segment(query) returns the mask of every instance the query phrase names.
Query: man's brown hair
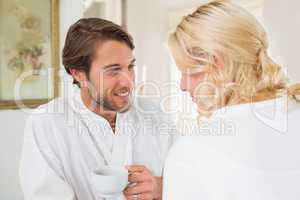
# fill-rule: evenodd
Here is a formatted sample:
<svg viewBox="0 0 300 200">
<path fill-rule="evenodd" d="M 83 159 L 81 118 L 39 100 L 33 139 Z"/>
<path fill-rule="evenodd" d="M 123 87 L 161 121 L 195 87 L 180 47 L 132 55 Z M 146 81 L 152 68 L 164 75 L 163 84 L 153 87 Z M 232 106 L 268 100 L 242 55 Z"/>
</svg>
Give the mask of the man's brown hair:
<svg viewBox="0 0 300 200">
<path fill-rule="evenodd" d="M 95 51 L 99 44 L 109 40 L 113 40 L 125 43 L 130 49 L 134 50 L 134 44 L 131 35 L 124 30 L 118 25 L 110 21 L 98 18 L 84 18 L 79 20 L 70 27 L 67 34 L 63 50 L 62 57 L 62 61 L 65 68 L 68 74 L 71 74 L 70 69 L 75 69 L 83 71 L 87 74 L 89 73 L 91 64 Z M 73 78 L 73 84 L 77 84 L 79 87 L 79 83 Z"/>
</svg>

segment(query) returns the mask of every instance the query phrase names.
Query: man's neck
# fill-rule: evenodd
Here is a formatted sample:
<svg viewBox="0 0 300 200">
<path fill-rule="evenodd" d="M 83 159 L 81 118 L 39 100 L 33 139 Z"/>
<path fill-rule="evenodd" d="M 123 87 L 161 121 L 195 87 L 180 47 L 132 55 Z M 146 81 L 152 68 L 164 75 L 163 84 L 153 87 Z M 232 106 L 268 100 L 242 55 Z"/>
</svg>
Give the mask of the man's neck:
<svg viewBox="0 0 300 200">
<path fill-rule="evenodd" d="M 115 130 L 116 116 L 116 112 L 107 110 L 102 107 L 103 106 L 96 105 L 94 101 L 92 99 L 87 91 L 85 91 L 81 90 L 81 98 L 84 104 L 89 110 L 98 115 L 104 118 L 108 121 L 110 125 L 113 130 L 114 132 Z"/>
</svg>

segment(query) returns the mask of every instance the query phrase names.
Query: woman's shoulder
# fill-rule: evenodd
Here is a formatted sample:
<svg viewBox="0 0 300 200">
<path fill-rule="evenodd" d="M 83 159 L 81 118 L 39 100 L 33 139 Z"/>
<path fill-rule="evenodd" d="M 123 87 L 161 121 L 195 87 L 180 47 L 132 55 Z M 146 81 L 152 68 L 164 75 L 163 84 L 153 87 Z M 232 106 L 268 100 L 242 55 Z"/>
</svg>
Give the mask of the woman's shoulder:
<svg viewBox="0 0 300 200">
<path fill-rule="evenodd" d="M 288 131 L 294 132 L 295 130 L 291 127 L 294 127 L 297 123 L 296 119 L 300 117 L 300 104 L 299 104 L 285 96 L 274 99 L 259 102 L 255 102 L 236 106 L 229 110 L 229 112 L 225 114 L 225 117 L 233 122 L 236 134 L 241 135 L 248 134 L 250 131 L 252 136 L 256 132 L 261 136 L 258 130 L 262 131 L 266 134 L 268 133 L 272 135 L 276 132 L 280 133 L 284 133 Z M 287 128 L 289 124 L 289 129 Z"/>
</svg>

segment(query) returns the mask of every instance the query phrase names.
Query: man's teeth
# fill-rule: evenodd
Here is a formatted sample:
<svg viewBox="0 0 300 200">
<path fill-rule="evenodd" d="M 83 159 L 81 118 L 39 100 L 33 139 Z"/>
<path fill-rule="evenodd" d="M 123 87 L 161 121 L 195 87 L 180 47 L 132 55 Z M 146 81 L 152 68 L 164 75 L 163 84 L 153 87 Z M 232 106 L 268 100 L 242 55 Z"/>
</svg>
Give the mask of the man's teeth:
<svg viewBox="0 0 300 200">
<path fill-rule="evenodd" d="M 117 93 L 117 95 L 122 97 L 130 95 L 129 94 L 129 92 L 123 92 L 121 93 Z"/>
</svg>

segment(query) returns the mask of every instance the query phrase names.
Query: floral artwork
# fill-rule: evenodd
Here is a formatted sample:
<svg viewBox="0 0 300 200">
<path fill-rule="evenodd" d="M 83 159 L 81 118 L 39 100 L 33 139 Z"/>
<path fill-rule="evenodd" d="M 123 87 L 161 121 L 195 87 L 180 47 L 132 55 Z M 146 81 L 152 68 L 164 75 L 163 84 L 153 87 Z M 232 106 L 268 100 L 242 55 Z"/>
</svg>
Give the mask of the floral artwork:
<svg viewBox="0 0 300 200">
<path fill-rule="evenodd" d="M 12 1 L 8 6 L 7 10 L 9 16 L 14 17 L 17 23 L 15 26 L 17 26 L 20 32 L 21 37 L 15 41 L 15 45 L 8 49 L 9 57 L 8 66 L 11 70 L 15 70 L 19 74 L 23 72 L 26 66 L 33 68 L 34 75 L 39 75 L 39 70 L 43 67 L 43 63 L 39 60 L 43 54 L 43 45 L 46 41 L 46 39 L 42 32 L 41 27 L 42 20 L 38 17 L 31 13 L 23 6 L 16 2 Z"/>
<path fill-rule="evenodd" d="M 0 3 L 0 87 L 0 109 L 5 107 L 4 105 L 10 104 L 13 108 L 13 101 L 24 99 L 27 103 L 33 100 L 45 100 L 55 97 L 53 85 L 55 85 L 53 75 L 48 73 L 55 68 L 58 62 L 57 49 L 52 49 L 57 47 L 56 42 L 58 43 L 57 33 L 58 31 L 57 22 L 52 21 L 56 19 L 54 15 L 59 11 L 57 10 L 58 0 L 45 0 L 41 1 L 31 0 L 1 0 Z"/>
</svg>

